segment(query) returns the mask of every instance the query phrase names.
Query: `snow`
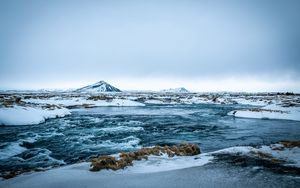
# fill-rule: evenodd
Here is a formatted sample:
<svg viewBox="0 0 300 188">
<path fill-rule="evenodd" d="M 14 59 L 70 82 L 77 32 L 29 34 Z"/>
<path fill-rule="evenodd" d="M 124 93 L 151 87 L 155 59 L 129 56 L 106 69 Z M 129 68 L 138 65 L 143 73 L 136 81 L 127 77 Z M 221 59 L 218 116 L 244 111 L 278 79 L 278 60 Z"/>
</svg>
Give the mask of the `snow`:
<svg viewBox="0 0 300 188">
<path fill-rule="evenodd" d="M 268 104 L 268 101 L 264 100 L 256 100 L 252 99 L 240 98 L 233 98 L 235 99 L 231 99 L 234 101 L 238 103 L 238 104 L 247 105 L 260 106 L 264 106 Z"/>
<path fill-rule="evenodd" d="M 177 157 L 172 158 L 168 158 L 166 155 L 162 156 L 150 156 L 148 160 L 134 161 L 133 166 L 126 167 L 124 170 L 119 170 L 115 171 L 109 170 L 104 170 L 97 172 L 93 172 L 89 171 L 90 166 L 90 162 L 84 162 L 57 168 L 49 170 L 42 172 L 35 172 L 21 175 L 12 179 L 5 180 L 0 182 L 0 187 L 28 187 L 32 188 L 45 187 L 97 187 L 102 186 L 106 187 L 106 183 L 105 178 L 109 177 L 113 177 L 115 182 L 119 180 L 114 179 L 118 177 L 120 178 L 125 175 L 133 176 L 138 175 L 144 175 L 148 176 L 155 172 L 161 172 L 170 171 L 178 169 L 186 168 L 198 166 L 202 166 L 210 162 L 213 158 L 212 156 L 202 155 L 197 156 Z M 102 182 L 100 178 L 104 178 Z M 137 187 L 143 187 L 142 185 Z M 130 179 L 127 179 L 126 182 Z"/>
<path fill-rule="evenodd" d="M 282 148 L 282 150 L 273 149 L 275 148 L 284 147 L 280 144 L 273 145 L 269 146 L 263 146 L 257 150 L 262 152 L 264 153 L 268 153 L 272 155 L 272 159 L 273 158 L 286 161 L 286 165 L 291 166 L 299 167 L 300 169 L 300 149 L 299 147 L 287 148 Z"/>
<path fill-rule="evenodd" d="M 108 92 L 121 92 L 121 90 L 119 90 L 119 89 L 112 86 L 104 81 L 100 81 L 96 83 L 79 89 L 78 89 L 74 91 L 81 92 L 91 93 Z"/>
<path fill-rule="evenodd" d="M 195 156 L 177 156 L 170 158 L 165 154 L 160 156 L 149 156 L 148 160 L 134 161 L 133 166 L 129 166 L 122 170 L 113 171 L 111 170 L 102 170 L 98 172 L 93 172 L 89 171 L 90 166 L 90 162 L 83 162 L 53 169 L 42 172 L 34 172 L 21 175 L 11 179 L 0 181 L 0 187 L 24 187 L 24 185 L 31 188 L 44 187 L 54 187 L 58 186 L 65 187 L 98 187 L 100 184 L 105 186 L 109 177 L 115 181 L 119 180 L 123 177 L 128 179 L 123 182 L 128 182 L 129 178 L 135 176 L 142 177 L 142 175 L 150 176 L 159 172 L 166 172 L 170 173 L 175 170 L 187 168 L 198 167 L 212 162 L 216 154 L 233 154 L 242 155 L 255 158 L 261 158 L 265 160 L 278 160 L 282 161 L 282 165 L 300 167 L 300 148 L 296 147 L 290 148 L 286 148 L 280 144 L 273 144 L 271 145 L 264 145 L 259 147 L 245 146 L 239 146 L 227 148 L 213 152 L 200 154 Z M 259 151 L 268 155 L 258 155 Z M 115 154 L 114 157 L 116 157 L 120 154 Z M 180 176 L 176 176 L 175 178 L 182 177 Z M 186 174 L 189 171 L 185 171 Z M 207 171 L 203 171 L 204 174 Z"/>
<path fill-rule="evenodd" d="M 213 101 L 208 99 L 209 98 L 202 97 L 198 97 L 194 96 L 191 98 L 187 98 L 181 99 L 182 103 L 187 104 L 214 104 L 214 102 Z"/>
<path fill-rule="evenodd" d="M 270 104 L 272 105 L 268 105 L 261 108 L 257 111 L 249 110 L 251 109 L 245 110 L 238 110 L 229 112 L 228 115 L 232 115 L 236 117 L 248 118 L 267 119 L 280 119 L 291 120 L 300 121 L 300 107 L 282 107 L 278 105 L 274 104 Z"/>
<path fill-rule="evenodd" d="M 43 123 L 46 119 L 52 118 L 63 117 L 66 115 L 70 115 L 70 111 L 68 109 L 64 108 L 57 108 L 52 110 L 48 109 L 37 108 L 29 107 L 15 106 L 11 108 L 0 108 L 0 125 L 27 125 Z"/>
<path fill-rule="evenodd" d="M 249 153 L 252 149 L 254 149 L 253 147 L 249 146 L 234 146 L 236 147 L 231 147 L 220 150 L 213 152 L 212 153 L 212 154 L 227 153 L 235 153 L 244 154 L 244 155 Z"/>
<path fill-rule="evenodd" d="M 150 104 L 166 104 L 164 102 L 160 100 L 150 99 L 151 100 L 146 100 L 145 103 Z"/>
<path fill-rule="evenodd" d="M 70 99 L 64 98 L 58 98 L 52 97 L 54 98 L 44 99 L 25 99 L 24 101 L 28 103 L 43 104 L 49 104 L 60 105 L 65 107 L 76 106 L 89 105 L 93 107 L 110 106 L 145 106 L 145 104 L 130 100 L 124 99 L 112 99 L 111 101 L 107 100 L 89 100 L 82 98 L 68 98 Z"/>
<path fill-rule="evenodd" d="M 163 92 L 170 93 L 168 92 L 173 93 L 188 93 L 189 91 L 183 87 L 179 87 L 181 88 L 173 88 L 162 90 L 159 92 Z"/>
<path fill-rule="evenodd" d="M 133 162 L 133 166 L 128 167 L 124 169 L 124 173 L 149 173 L 167 171 L 180 169 L 193 167 L 202 166 L 211 162 L 214 157 L 210 155 L 206 154 L 201 154 L 193 156 L 175 156 L 171 158 L 166 154 L 164 154 L 160 156 L 154 156 L 152 155 L 148 157 L 148 160 L 136 161 Z"/>
<path fill-rule="evenodd" d="M 86 104 L 90 104 L 94 102 L 90 101 L 90 103 L 86 103 L 87 100 L 80 98 L 62 98 L 52 97 L 54 98 L 44 99 L 24 99 L 23 101 L 27 102 L 27 103 L 42 104 L 49 104 L 65 106 L 72 106 Z"/>
<path fill-rule="evenodd" d="M 262 157 L 256 154 L 259 152 L 261 152 L 265 154 L 269 154 L 271 156 L 263 159 L 270 160 L 275 159 L 284 161 L 284 165 L 290 166 L 294 166 L 300 168 L 300 149 L 299 147 L 287 148 L 280 144 L 273 144 L 272 145 L 268 145 L 268 146 L 264 145 L 257 148 L 249 146 L 240 146 L 232 147 L 221 150 L 214 152 L 211 153 L 214 154 L 236 154 L 248 156 L 253 157 L 257 157 L 261 158 Z"/>
</svg>

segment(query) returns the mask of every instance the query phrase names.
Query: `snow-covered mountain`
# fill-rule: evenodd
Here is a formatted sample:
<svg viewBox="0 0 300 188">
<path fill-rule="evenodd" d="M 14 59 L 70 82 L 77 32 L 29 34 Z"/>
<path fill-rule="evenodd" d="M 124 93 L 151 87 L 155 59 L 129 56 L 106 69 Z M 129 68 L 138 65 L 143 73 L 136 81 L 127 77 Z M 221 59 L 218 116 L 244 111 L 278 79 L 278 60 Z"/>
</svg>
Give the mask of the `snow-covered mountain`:
<svg viewBox="0 0 300 188">
<path fill-rule="evenodd" d="M 82 88 L 77 89 L 77 90 L 74 91 L 78 92 L 88 92 L 92 93 L 103 92 L 121 92 L 121 90 L 109 84 L 104 81 L 100 81 L 96 83 L 91 85 L 86 86 Z"/>
<path fill-rule="evenodd" d="M 174 93 L 188 93 L 189 91 L 183 87 L 179 87 L 181 88 L 173 88 L 162 90 L 161 91 L 161 92 Z"/>
</svg>

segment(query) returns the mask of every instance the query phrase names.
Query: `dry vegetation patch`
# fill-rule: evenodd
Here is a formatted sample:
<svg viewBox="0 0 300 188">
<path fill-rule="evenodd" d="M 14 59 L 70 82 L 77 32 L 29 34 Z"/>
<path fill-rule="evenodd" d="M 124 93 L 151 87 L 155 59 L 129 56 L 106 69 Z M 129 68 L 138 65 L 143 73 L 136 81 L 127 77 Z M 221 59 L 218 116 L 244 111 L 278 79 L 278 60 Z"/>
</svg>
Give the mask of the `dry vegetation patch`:
<svg viewBox="0 0 300 188">
<path fill-rule="evenodd" d="M 100 156 L 91 160 L 91 171 L 99 171 L 103 169 L 109 169 L 116 170 L 125 168 L 127 166 L 131 166 L 133 161 L 136 160 L 140 160 L 145 159 L 147 160 L 149 155 L 153 155 L 158 156 L 163 154 L 167 154 L 170 157 L 174 157 L 175 155 L 180 156 L 191 156 L 195 155 L 200 154 L 200 149 L 198 145 L 194 144 L 182 144 L 179 146 L 174 145 L 172 146 L 156 146 L 152 148 L 143 148 L 139 150 L 132 152 L 123 152 L 119 155 L 119 159 L 114 158 L 116 157 L 110 156 Z"/>
<path fill-rule="evenodd" d="M 284 147 L 291 149 L 289 148 L 292 148 L 296 147 L 300 148 L 300 141 L 282 141 L 278 143 L 282 144 Z"/>
<path fill-rule="evenodd" d="M 109 101 L 113 99 L 113 97 L 104 95 L 99 95 L 95 96 L 91 96 L 86 99 L 89 100 L 94 100 L 95 101 L 100 100 L 104 100 Z"/>
</svg>

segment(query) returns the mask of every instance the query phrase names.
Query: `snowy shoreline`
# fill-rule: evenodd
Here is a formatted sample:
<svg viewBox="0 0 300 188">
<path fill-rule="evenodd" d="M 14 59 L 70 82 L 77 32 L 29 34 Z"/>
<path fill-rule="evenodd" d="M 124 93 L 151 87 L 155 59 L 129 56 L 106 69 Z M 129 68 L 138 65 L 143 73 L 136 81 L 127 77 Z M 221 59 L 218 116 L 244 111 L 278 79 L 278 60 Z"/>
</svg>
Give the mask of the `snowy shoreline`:
<svg viewBox="0 0 300 188">
<path fill-rule="evenodd" d="M 259 108 L 250 109 L 236 110 L 230 112 L 227 114 L 235 117 L 246 118 L 266 119 L 276 119 L 289 120 L 300 121 L 300 107 L 282 107 L 278 105 L 274 104 L 270 105 L 267 105 L 263 107 Z"/>
<path fill-rule="evenodd" d="M 37 107 L 30 107 L 16 106 L 12 106 L 14 107 L 4 108 L 0 108 L 0 125 L 28 125 L 39 124 L 44 122 L 48 119 L 62 117 L 69 115 L 72 113 L 67 109 L 65 108 L 45 109 Z"/>
<path fill-rule="evenodd" d="M 158 184 L 155 183 L 156 176 L 162 174 L 169 176 L 166 174 L 173 174 L 169 178 L 174 179 L 179 178 L 178 172 L 183 172 L 188 173 L 190 177 L 199 178 L 194 174 L 194 169 L 198 169 L 203 173 L 208 172 L 205 166 L 211 164 L 218 164 L 218 155 L 241 156 L 250 157 L 254 159 L 274 162 L 274 165 L 293 166 L 299 169 L 300 167 L 300 154 L 299 141 L 283 142 L 255 147 L 249 146 L 239 146 L 227 148 L 218 151 L 191 156 L 169 158 L 165 155 L 161 156 L 150 156 L 148 160 L 135 161 L 133 165 L 121 170 L 114 171 L 110 170 L 102 170 L 98 172 L 93 172 L 89 171 L 90 167 L 90 162 L 84 162 L 56 168 L 41 172 L 33 172 L 20 175 L 14 178 L 0 181 L 0 187 L 15 188 L 21 187 L 25 188 L 52 187 L 98 187 L 99 184 L 105 187 L 117 187 L 123 185 L 115 182 L 126 182 L 128 183 L 122 186 L 129 187 L 144 187 L 144 182 L 147 181 L 147 177 L 153 177 L 151 181 L 155 181 L 147 185 L 151 187 Z M 186 187 L 192 187 L 202 185 L 203 182 L 190 182 L 189 181 Z M 130 176 L 134 179 L 138 177 L 144 177 L 139 181 L 133 181 L 126 179 Z M 166 183 L 162 187 L 168 187 L 172 184 Z M 214 180 L 219 176 L 214 176 L 209 179 Z M 210 182 L 210 186 L 215 185 Z M 184 181 L 180 183 L 186 183 L 188 182 Z"/>
<path fill-rule="evenodd" d="M 237 109 L 227 114 L 237 117 L 266 119 L 283 119 L 300 121 L 300 95 L 294 95 L 261 94 L 229 93 L 208 93 L 204 94 L 198 93 L 124 93 L 120 92 L 116 93 L 100 93 L 96 94 L 88 93 L 67 93 L 63 92 L 53 93 L 0 93 L 0 125 L 25 125 L 42 123 L 47 119 L 61 117 L 72 114 L 69 109 L 101 107 L 140 107 L 148 105 L 171 105 L 184 104 L 188 105 L 195 104 L 241 105 L 244 105 L 248 109 Z M 254 107 L 259 105 L 259 109 Z"/>
</svg>

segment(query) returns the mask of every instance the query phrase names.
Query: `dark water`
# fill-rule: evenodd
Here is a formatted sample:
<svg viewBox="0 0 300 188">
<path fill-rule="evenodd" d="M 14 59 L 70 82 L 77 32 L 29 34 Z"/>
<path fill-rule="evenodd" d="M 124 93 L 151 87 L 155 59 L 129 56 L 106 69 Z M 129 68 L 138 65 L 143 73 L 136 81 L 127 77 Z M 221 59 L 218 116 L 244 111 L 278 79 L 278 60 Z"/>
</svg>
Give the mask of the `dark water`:
<svg viewBox="0 0 300 188">
<path fill-rule="evenodd" d="M 36 168 L 42 168 L 78 162 L 100 154 L 113 154 L 122 151 L 134 150 L 141 147 L 170 144 L 179 144 L 184 142 L 195 143 L 200 145 L 202 152 L 208 152 L 239 145 L 254 145 L 267 144 L 283 140 L 291 140 L 300 138 L 300 122 L 283 120 L 263 120 L 257 119 L 235 118 L 227 115 L 228 112 L 236 108 L 242 108 L 242 106 L 222 105 L 202 105 L 148 105 L 144 107 L 103 107 L 87 109 L 79 109 L 72 111 L 72 115 L 63 118 L 47 120 L 44 124 L 25 126 L 0 127 L 0 166 L 1 172 L 13 170 L 30 170 Z"/>
</svg>

